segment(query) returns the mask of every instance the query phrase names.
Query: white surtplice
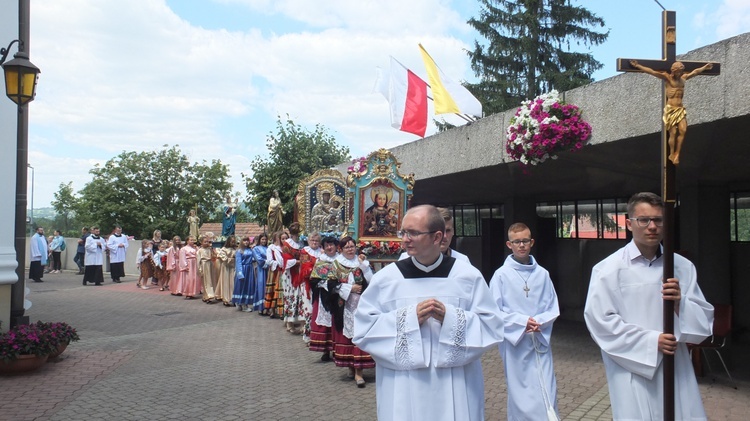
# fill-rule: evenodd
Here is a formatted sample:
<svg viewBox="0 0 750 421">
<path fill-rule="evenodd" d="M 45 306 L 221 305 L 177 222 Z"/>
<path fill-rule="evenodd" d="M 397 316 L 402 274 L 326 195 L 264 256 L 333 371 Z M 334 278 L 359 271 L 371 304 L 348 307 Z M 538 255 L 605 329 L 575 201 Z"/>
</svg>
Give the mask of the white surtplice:
<svg viewBox="0 0 750 421">
<path fill-rule="evenodd" d="M 504 320 L 504 340 L 499 346 L 505 372 L 508 395 L 508 403 L 507 412 L 509 420 L 547 420 L 547 408 L 557 411 L 557 388 L 550 345 L 553 323 L 559 315 L 557 295 L 547 270 L 537 264 L 536 260 L 530 255 L 530 264 L 520 264 L 510 254 L 502 265 L 494 274 L 490 283 L 490 290 Z M 530 316 L 540 325 L 540 332 L 526 332 L 526 327 Z"/>
<path fill-rule="evenodd" d="M 388 265 L 374 275 L 369 286 L 361 296 L 355 317 L 353 342 L 375 358 L 378 418 L 382 420 L 484 420 L 484 385 L 480 358 L 483 353 L 502 340 L 502 321 L 498 309 L 480 272 L 468 263 L 440 256 L 438 262 L 427 269 L 412 258 Z M 429 298 L 437 299 L 445 305 L 446 311 L 443 324 L 432 317 L 419 326 L 415 305 Z"/>
<path fill-rule="evenodd" d="M 650 262 L 643 256 L 632 241 L 593 268 L 584 314 L 587 326 L 593 338 L 600 347 L 606 371 L 614 420 L 663 420 L 663 386 L 662 353 L 658 351 L 658 339 L 663 330 L 663 302 L 662 298 L 663 258 L 659 257 Z M 674 334 L 679 343 L 675 355 L 675 420 L 706 420 L 705 413 L 686 343 L 699 343 L 712 334 L 713 306 L 706 301 L 697 283 L 695 268 L 691 262 L 679 255 L 674 254 L 674 277 L 678 279 L 682 296 L 679 305 L 679 314 L 674 316 Z"/>
</svg>

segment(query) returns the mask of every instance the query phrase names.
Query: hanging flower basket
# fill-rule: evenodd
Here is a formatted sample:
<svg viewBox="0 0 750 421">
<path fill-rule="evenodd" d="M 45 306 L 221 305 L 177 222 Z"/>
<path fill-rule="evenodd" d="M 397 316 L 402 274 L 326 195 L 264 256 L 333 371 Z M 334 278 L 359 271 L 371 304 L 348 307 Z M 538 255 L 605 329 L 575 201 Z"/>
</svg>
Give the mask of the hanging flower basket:
<svg viewBox="0 0 750 421">
<path fill-rule="evenodd" d="M 530 101 L 524 101 L 516 113 L 506 131 L 506 150 L 512 159 L 520 161 L 524 165 L 536 165 L 550 159 L 556 159 L 558 153 L 565 151 L 576 151 L 581 149 L 588 141 L 591 135 L 591 126 L 581 118 L 581 110 L 573 104 L 567 104 L 560 99 L 558 91 L 554 90 L 546 94 L 541 95 Z"/>
</svg>

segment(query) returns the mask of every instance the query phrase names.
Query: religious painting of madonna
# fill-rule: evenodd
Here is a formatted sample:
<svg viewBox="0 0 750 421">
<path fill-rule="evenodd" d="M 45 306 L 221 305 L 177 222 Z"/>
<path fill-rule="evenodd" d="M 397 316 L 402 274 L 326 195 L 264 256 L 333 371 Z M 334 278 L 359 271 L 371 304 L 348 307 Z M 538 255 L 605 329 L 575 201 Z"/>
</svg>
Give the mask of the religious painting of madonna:
<svg viewBox="0 0 750 421">
<path fill-rule="evenodd" d="M 350 198 L 343 175 L 338 171 L 330 169 L 318 170 L 312 175 L 300 181 L 298 188 L 297 201 L 298 221 L 301 225 L 302 231 L 306 236 L 316 232 L 321 233 L 333 233 L 339 236 L 347 232 L 349 209 L 348 203 Z"/>
<path fill-rule="evenodd" d="M 361 202 L 359 208 L 362 212 L 359 219 L 360 223 L 359 232 L 361 238 L 364 237 L 396 238 L 401 225 L 402 215 L 401 211 L 404 207 L 404 193 L 389 180 L 385 179 L 379 179 L 363 189 L 360 198 Z"/>
</svg>

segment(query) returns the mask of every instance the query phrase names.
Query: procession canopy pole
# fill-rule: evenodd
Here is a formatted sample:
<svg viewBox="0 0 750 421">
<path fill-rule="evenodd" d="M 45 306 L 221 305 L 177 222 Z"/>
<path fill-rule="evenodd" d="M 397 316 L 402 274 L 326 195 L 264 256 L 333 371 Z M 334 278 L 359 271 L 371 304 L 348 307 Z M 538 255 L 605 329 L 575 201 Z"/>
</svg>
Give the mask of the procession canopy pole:
<svg viewBox="0 0 750 421">
<path fill-rule="evenodd" d="M 661 191 L 664 204 L 663 216 L 664 220 L 663 231 L 663 280 L 674 278 L 674 256 L 676 185 L 675 169 L 679 162 L 679 153 L 687 128 L 687 124 L 683 114 L 682 119 L 670 121 L 670 108 L 683 112 L 682 99 L 684 92 L 684 80 L 699 74 L 716 75 L 720 74 L 720 65 L 716 63 L 681 61 L 685 68 L 678 74 L 673 67 L 676 62 L 676 12 L 664 10 L 662 14 L 662 60 L 618 59 L 617 66 L 618 71 L 647 73 L 662 79 L 662 107 L 664 114 L 662 121 L 661 146 Z M 674 355 L 663 355 L 664 387 L 664 420 L 671 421 L 675 420 L 674 401 Z M 674 334 L 674 301 L 664 299 L 663 308 L 663 333 Z M 679 103 L 679 107 L 672 107 Z"/>
</svg>

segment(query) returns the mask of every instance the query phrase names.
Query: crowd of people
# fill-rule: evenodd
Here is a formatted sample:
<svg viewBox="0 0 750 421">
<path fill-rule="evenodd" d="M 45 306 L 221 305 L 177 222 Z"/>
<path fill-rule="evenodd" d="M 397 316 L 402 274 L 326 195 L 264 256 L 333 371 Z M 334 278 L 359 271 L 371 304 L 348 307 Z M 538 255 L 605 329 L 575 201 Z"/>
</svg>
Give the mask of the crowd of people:
<svg viewBox="0 0 750 421">
<path fill-rule="evenodd" d="M 557 295 L 549 274 L 530 253 L 535 243 L 530 228 L 522 223 L 510 224 L 506 245 L 511 252 L 488 284 L 466 256 L 450 248 L 453 232 L 452 215 L 446 210 L 423 204 L 407 210 L 398 233 L 405 254 L 375 273 L 365 255 L 357 253 L 356 239 L 317 232 L 301 238 L 299 224 L 253 238 L 228 236 L 222 247 L 214 248 L 214 234 L 162 240 L 158 230 L 150 240 L 143 240 L 137 255 L 139 289 L 157 288 L 188 300 L 196 299 L 279 320 L 287 331 L 301 336 L 310 351 L 322 353 L 320 359 L 345 369 L 358 388 L 366 386 L 361 370 L 375 367 L 379 419 L 484 419 L 484 384 L 480 356 L 497 345 L 503 362 L 507 388 L 507 418 L 515 420 L 558 420 L 557 387 L 551 349 L 552 326 L 559 314 Z M 638 193 L 629 200 L 626 225 L 634 240 L 593 268 L 584 315 L 588 329 L 602 351 L 614 419 L 658 419 L 662 418 L 661 363 L 665 356 L 674 356 L 678 376 L 675 386 L 677 419 L 706 419 L 686 343 L 698 343 L 711 334 L 713 311 L 697 284 L 694 265 L 685 259 L 675 255 L 675 278 L 662 280 L 661 246 L 664 202 L 652 193 Z M 75 261 L 84 267 L 84 282 L 102 283 L 101 263 L 105 249 L 114 256 L 128 248 L 119 228 L 105 242 L 96 226 L 79 240 L 85 257 Z M 38 276 L 49 252 L 41 228 L 31 240 L 32 258 L 30 277 Z M 675 301 L 675 334 L 660 332 L 662 300 Z M 119 283 L 120 270 L 113 266 L 112 280 Z"/>
</svg>

